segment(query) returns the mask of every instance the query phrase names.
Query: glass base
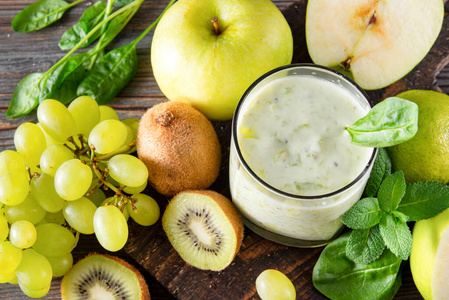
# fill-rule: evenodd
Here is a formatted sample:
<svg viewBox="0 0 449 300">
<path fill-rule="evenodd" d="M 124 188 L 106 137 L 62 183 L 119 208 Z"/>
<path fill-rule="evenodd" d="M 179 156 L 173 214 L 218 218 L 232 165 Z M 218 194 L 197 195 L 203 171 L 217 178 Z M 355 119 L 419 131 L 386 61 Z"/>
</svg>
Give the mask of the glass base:
<svg viewBox="0 0 449 300">
<path fill-rule="evenodd" d="M 343 230 L 343 226 L 331 239 L 327 240 L 303 240 L 285 236 L 275 233 L 269 231 L 265 229 L 260 227 L 249 220 L 242 215 L 242 219 L 245 226 L 246 226 L 252 231 L 258 235 L 264 238 L 269 240 L 283 245 L 301 248 L 312 248 L 321 247 L 326 245 L 339 236 L 342 230 Z"/>
</svg>

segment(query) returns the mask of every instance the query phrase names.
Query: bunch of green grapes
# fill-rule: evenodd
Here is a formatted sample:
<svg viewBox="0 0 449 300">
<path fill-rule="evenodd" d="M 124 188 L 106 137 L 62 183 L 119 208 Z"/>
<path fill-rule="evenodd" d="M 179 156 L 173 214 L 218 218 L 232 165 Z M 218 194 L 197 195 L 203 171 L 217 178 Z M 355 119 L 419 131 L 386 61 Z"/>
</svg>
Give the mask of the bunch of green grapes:
<svg viewBox="0 0 449 300">
<path fill-rule="evenodd" d="M 8 282 L 18 284 L 24 293 L 31 297 L 42 297 L 48 292 L 52 278 L 62 276 L 69 270 L 73 263 L 72 251 L 76 245 L 80 234 L 95 234 L 101 245 L 109 251 L 117 251 L 124 246 L 128 238 L 128 217 L 143 226 L 153 225 L 158 219 L 160 214 L 159 206 L 154 199 L 142 193 L 148 181 L 148 171 L 144 163 L 131 154 L 135 149 L 138 120 L 134 118 L 119 120 L 117 113 L 111 107 L 98 105 L 94 99 L 84 96 L 76 99 L 67 107 L 58 101 L 49 99 L 42 102 L 37 111 L 38 123 L 22 123 L 14 133 L 15 150 L 0 151 L 0 283 Z"/>
</svg>

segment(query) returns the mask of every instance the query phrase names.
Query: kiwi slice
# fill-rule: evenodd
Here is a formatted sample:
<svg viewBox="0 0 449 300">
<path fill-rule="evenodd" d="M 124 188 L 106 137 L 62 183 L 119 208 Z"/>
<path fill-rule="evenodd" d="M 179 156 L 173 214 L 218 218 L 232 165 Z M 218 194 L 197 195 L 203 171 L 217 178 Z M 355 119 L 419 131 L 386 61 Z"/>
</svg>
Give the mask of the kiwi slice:
<svg viewBox="0 0 449 300">
<path fill-rule="evenodd" d="M 202 191 L 198 190 L 181 192 L 170 201 L 164 213 L 162 220 L 163 228 L 170 242 L 175 249 L 184 261 L 193 266 L 200 269 L 218 271 L 224 269 L 231 263 L 238 251 L 242 242 L 243 236 L 243 225 L 242 220 L 238 212 L 229 199 L 218 193 L 213 191 Z"/>
<path fill-rule="evenodd" d="M 151 299 L 148 287 L 143 277 L 138 270 L 120 258 L 108 255 L 96 254 L 90 254 L 75 264 L 63 278 L 61 288 L 62 299 L 72 300 L 91 299 L 118 300 Z"/>
</svg>

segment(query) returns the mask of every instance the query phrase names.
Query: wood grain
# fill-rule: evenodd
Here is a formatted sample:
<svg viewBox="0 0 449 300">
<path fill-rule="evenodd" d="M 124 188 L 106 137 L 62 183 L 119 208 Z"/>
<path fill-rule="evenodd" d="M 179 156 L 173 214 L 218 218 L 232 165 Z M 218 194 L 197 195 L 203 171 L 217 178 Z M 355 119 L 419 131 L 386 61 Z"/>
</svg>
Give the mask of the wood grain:
<svg viewBox="0 0 449 300">
<path fill-rule="evenodd" d="M 279 269 L 291 278 L 297 290 L 298 299 L 325 299 L 312 285 L 312 269 L 322 249 L 302 249 L 283 246 L 266 240 L 247 230 L 240 252 L 233 263 L 225 270 L 221 272 L 200 271 L 185 264 L 172 248 L 163 232 L 159 221 L 155 226 L 143 227 L 130 221 L 130 238 L 126 248 L 116 254 L 127 260 L 139 268 L 149 283 L 153 299 L 257 299 L 254 282 L 258 274 L 268 268 Z M 60 21 L 41 31 L 24 34 L 15 33 L 10 26 L 13 17 L 34 0 L 0 0 L 0 150 L 13 149 L 13 134 L 16 127 L 24 121 L 36 121 L 35 113 L 19 119 L 9 119 L 4 116 L 15 87 L 21 79 L 29 73 L 45 71 L 64 55 L 57 45 L 59 38 L 66 29 L 72 25 L 92 2 L 86 1 L 69 10 Z M 370 97 L 376 102 L 386 97 L 408 89 L 417 88 L 438 90 L 449 93 L 449 69 L 445 67 L 448 61 L 449 41 L 449 19 L 445 18 L 442 32 L 429 54 L 411 73 L 396 83 L 385 89 L 369 92 Z M 137 47 L 139 61 L 138 74 L 111 104 L 118 112 L 120 117 L 140 117 L 146 109 L 166 99 L 158 88 L 153 76 L 150 63 L 150 49 L 152 32 Z M 310 62 L 305 43 L 304 27 L 306 0 L 296 1 L 281 1 L 272 1 L 282 10 L 292 29 L 294 37 L 294 62 Z M 129 43 L 143 31 L 163 10 L 169 0 L 147 0 L 130 23 L 107 49 L 111 49 Z M 229 197 L 228 176 L 228 163 L 230 132 L 230 122 L 213 122 L 221 143 L 223 155 L 220 176 L 211 188 Z M 403 283 L 395 299 L 421 299 L 412 279 L 407 261 L 403 267 Z M 94 236 L 83 236 L 74 253 L 75 262 L 90 252 L 106 252 L 99 245 Z M 16 285 L 2 284 L 0 288 L 0 299 L 27 299 Z M 54 279 L 49 293 L 44 299 L 60 299 L 59 289 L 60 279 Z M 163 210 L 168 200 L 147 188 L 147 193 L 154 197 Z"/>
</svg>

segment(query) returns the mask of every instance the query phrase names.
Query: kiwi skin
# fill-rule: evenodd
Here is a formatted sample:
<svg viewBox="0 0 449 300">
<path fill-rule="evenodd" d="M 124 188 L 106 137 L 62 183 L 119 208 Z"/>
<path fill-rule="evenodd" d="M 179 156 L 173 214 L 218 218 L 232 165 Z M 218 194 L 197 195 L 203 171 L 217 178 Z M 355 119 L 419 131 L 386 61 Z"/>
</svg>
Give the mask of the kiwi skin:
<svg viewBox="0 0 449 300">
<path fill-rule="evenodd" d="M 219 173 L 221 161 L 221 149 L 217 135 L 210 121 L 200 112 L 187 103 L 169 101 L 161 103 L 150 108 L 142 117 L 139 123 L 137 137 L 137 155 L 147 166 L 149 173 L 149 183 L 160 193 L 166 196 L 171 197 L 184 190 L 191 189 L 206 189 L 215 181 Z"/>
</svg>

